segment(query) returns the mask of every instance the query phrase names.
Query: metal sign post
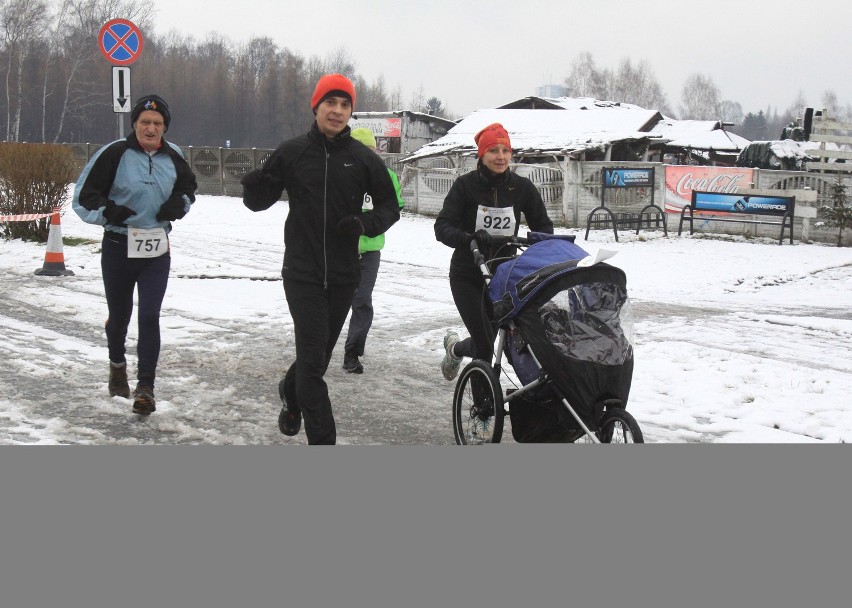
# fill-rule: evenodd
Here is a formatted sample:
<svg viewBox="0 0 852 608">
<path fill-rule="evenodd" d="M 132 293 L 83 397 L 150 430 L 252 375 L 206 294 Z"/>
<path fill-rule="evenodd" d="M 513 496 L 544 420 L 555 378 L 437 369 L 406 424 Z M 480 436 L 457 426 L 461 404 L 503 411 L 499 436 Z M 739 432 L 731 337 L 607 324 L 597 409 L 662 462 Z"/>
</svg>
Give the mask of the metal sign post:
<svg viewBox="0 0 852 608">
<path fill-rule="evenodd" d="M 113 110 L 117 115 L 119 139 L 124 139 L 124 122 L 122 114 L 130 112 L 131 108 L 130 67 L 113 66 L 112 71 L 113 93 L 112 97 L 113 105 Z"/>
<path fill-rule="evenodd" d="M 129 65 L 138 59 L 143 47 L 143 39 L 141 31 L 134 23 L 125 19 L 112 19 L 104 24 L 100 30 L 98 37 L 98 42 L 101 53 L 113 65 L 112 72 L 112 92 L 113 110 L 117 116 L 117 120 L 119 139 L 124 139 L 124 125 L 123 114 L 131 112 L 130 71 Z"/>
</svg>

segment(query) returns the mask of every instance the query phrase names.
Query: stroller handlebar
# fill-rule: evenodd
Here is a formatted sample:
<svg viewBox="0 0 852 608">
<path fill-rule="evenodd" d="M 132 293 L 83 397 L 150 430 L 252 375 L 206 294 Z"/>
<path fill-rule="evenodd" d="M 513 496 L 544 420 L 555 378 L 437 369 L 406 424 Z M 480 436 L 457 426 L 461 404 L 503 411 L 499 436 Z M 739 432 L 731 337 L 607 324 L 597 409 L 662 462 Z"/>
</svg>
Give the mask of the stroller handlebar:
<svg viewBox="0 0 852 608">
<path fill-rule="evenodd" d="M 574 242 L 576 235 L 559 235 L 537 232 L 528 232 L 526 237 L 514 235 L 510 236 L 491 236 L 491 249 L 498 250 L 505 246 L 513 246 L 526 247 L 542 241 L 554 239 Z M 472 239 L 469 246 L 473 254 L 475 263 L 480 269 L 485 277 L 490 278 L 491 274 L 487 264 L 485 257 L 479 249 L 476 239 Z"/>
</svg>

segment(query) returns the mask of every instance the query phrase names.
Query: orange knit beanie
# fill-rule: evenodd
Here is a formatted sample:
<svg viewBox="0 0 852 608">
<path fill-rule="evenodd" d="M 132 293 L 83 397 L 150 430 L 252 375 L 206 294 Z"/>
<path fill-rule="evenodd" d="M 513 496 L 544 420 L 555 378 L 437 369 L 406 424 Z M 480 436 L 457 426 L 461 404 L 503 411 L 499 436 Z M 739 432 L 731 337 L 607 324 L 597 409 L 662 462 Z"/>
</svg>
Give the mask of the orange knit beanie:
<svg viewBox="0 0 852 608">
<path fill-rule="evenodd" d="M 330 74 L 320 78 L 311 99 L 311 108 L 315 112 L 318 105 L 326 98 L 330 96 L 338 96 L 347 97 L 350 101 L 354 111 L 356 96 L 353 83 L 347 78 L 340 74 Z"/>
<path fill-rule="evenodd" d="M 486 151 L 501 143 L 511 150 L 511 145 L 508 133 L 504 127 L 499 123 L 494 123 L 487 126 L 477 133 L 474 139 L 478 147 L 478 157 L 481 158 Z"/>
</svg>

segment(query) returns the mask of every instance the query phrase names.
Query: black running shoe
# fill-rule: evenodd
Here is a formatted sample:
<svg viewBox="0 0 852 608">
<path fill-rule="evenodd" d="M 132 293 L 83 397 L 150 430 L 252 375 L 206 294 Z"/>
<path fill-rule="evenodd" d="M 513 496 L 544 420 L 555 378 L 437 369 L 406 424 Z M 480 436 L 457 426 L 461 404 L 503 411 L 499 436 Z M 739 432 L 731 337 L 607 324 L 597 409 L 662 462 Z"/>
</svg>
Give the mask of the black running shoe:
<svg viewBox="0 0 852 608">
<path fill-rule="evenodd" d="M 358 356 L 351 352 L 346 352 L 344 356 L 343 366 L 342 364 L 343 369 L 349 373 L 354 373 L 359 374 L 363 373 L 363 366 L 359 360 Z"/>
<path fill-rule="evenodd" d="M 289 409 L 288 400 L 285 394 L 284 383 L 284 377 L 279 381 L 279 395 L 283 404 L 282 408 L 279 414 L 278 424 L 280 432 L 287 436 L 294 436 L 298 434 L 301 428 L 302 418 L 300 409 Z"/>
<path fill-rule="evenodd" d="M 278 424 L 281 433 L 287 436 L 294 436 L 298 434 L 301 428 L 302 416 L 300 411 L 289 411 L 286 406 L 283 406 L 279 415 Z"/>
</svg>

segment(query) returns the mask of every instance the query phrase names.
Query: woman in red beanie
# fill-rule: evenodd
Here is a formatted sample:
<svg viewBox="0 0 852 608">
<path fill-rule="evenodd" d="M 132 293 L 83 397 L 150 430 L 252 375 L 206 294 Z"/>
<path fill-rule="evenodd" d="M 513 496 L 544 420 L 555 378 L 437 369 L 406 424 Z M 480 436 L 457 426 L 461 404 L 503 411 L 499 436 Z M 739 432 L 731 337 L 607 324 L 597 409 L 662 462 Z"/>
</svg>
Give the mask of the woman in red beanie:
<svg viewBox="0 0 852 608">
<path fill-rule="evenodd" d="M 253 211 L 266 210 L 278 201 L 286 189 L 289 205 L 284 231 L 285 252 L 282 273 L 285 294 L 294 326 L 296 358 L 278 385 L 283 404 L 278 421 L 280 431 L 289 437 L 299 433 L 303 417 L 308 444 L 336 444 L 336 428 L 327 386 L 324 379 L 334 347 L 344 324 L 360 280 L 358 245 L 360 236 L 374 237 L 387 231 L 400 217 L 396 193 L 384 162 L 363 144 L 351 138 L 348 124 L 356 99 L 353 83 L 339 73 L 320 77 L 310 101 L 316 118 L 309 133 L 286 141 L 278 147 L 260 169 L 248 173 L 242 178 L 244 204 Z M 362 212 L 363 202 L 372 199 L 372 211 Z"/>
<path fill-rule="evenodd" d="M 472 240 L 476 240 L 480 249 L 487 259 L 494 256 L 490 246 L 492 236 L 517 236 L 522 213 L 530 230 L 553 234 L 553 226 L 538 190 L 529 179 L 517 175 L 509 170 L 512 153 L 511 142 L 507 131 L 500 123 L 494 123 L 483 128 L 474 138 L 477 148 L 478 161 L 476 169 L 458 178 L 450 189 L 434 227 L 437 240 L 454 249 L 449 270 L 450 285 L 454 301 L 470 337 L 460 341 L 455 331 L 448 331 L 444 338 L 445 355 L 440 368 L 445 379 L 454 380 L 464 356 L 489 360 L 492 355 L 495 333 L 491 317 L 491 307 L 482 273 L 474 262 L 469 246 Z"/>
</svg>

